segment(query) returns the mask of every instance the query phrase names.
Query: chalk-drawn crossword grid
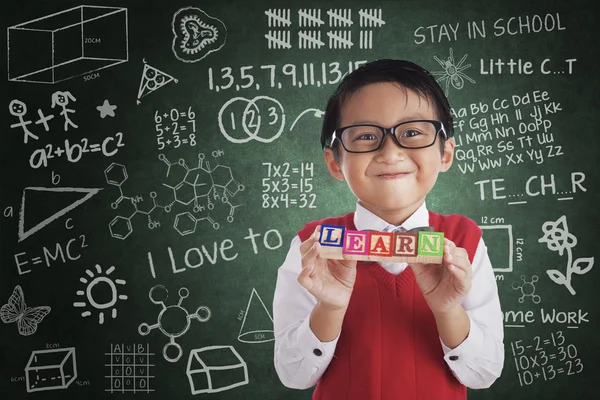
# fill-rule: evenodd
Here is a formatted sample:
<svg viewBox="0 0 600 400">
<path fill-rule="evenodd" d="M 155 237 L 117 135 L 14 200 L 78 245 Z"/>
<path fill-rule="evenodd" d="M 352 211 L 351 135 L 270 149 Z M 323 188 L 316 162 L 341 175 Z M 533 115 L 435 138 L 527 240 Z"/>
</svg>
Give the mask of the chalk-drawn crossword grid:
<svg viewBox="0 0 600 400">
<path fill-rule="evenodd" d="M 298 49 L 320 49 L 325 47 L 331 49 L 351 49 L 355 44 L 352 39 L 354 21 L 352 19 L 352 9 L 328 9 L 326 13 L 328 20 L 328 29 L 324 31 L 325 23 L 321 9 L 301 9 L 297 10 L 298 18 L 298 25 L 300 29 L 298 33 Z M 263 12 L 267 17 L 268 32 L 264 35 L 269 49 L 293 49 L 292 38 L 292 13 L 290 9 L 268 9 Z M 359 22 L 359 49 L 373 49 L 373 28 L 380 28 L 386 23 L 382 18 L 382 8 L 362 9 L 358 10 Z M 327 36 L 327 46 L 324 40 Z"/>
<path fill-rule="evenodd" d="M 104 354 L 108 357 L 108 362 L 104 365 L 109 368 L 109 374 L 104 377 L 110 380 L 110 387 L 104 390 L 111 393 L 121 393 L 130 392 L 135 393 L 142 392 L 147 393 L 155 391 L 150 386 L 150 381 L 154 379 L 154 375 L 151 374 L 151 369 L 155 365 L 150 361 L 154 353 L 150 352 L 149 344 L 111 344 L 110 352 Z"/>
<path fill-rule="evenodd" d="M 15 25 L 7 28 L 7 42 L 8 80 L 13 81 L 53 84 L 128 61 L 128 21 L 127 8 L 83 5 Z M 72 40 L 80 36 L 81 40 Z"/>
<path fill-rule="evenodd" d="M 110 233 L 113 238 L 124 240 L 133 232 L 131 221 L 134 216 L 138 214 L 146 215 L 148 219 L 148 229 L 154 229 L 160 227 L 160 222 L 152 219 L 152 213 L 160 209 L 167 213 L 171 212 L 176 203 L 186 207 L 191 207 L 191 211 L 185 211 L 177 214 L 174 219 L 173 228 L 182 236 L 191 234 L 195 232 L 199 222 L 208 221 L 214 229 L 219 229 L 220 224 L 211 217 L 210 213 L 215 207 L 216 202 L 230 207 L 226 219 L 228 223 L 234 222 L 234 210 L 244 204 L 233 204 L 230 200 L 246 187 L 235 180 L 230 167 L 219 163 L 212 167 L 203 153 L 199 153 L 197 166 L 190 168 L 182 158 L 172 164 L 162 153 L 158 158 L 167 165 L 166 178 L 168 182 L 161 184 L 172 192 L 173 200 L 165 205 L 160 205 L 158 201 L 158 195 L 156 191 L 150 192 L 151 206 L 141 209 L 144 198 L 139 195 L 132 197 L 124 195 L 122 185 L 128 178 L 126 167 L 117 163 L 113 163 L 104 171 L 107 183 L 119 188 L 120 195 L 110 206 L 117 210 L 124 199 L 134 206 L 134 210 L 130 216 L 116 216 L 109 224 Z M 221 150 L 214 150 L 211 155 L 216 159 L 225 153 Z"/>
</svg>

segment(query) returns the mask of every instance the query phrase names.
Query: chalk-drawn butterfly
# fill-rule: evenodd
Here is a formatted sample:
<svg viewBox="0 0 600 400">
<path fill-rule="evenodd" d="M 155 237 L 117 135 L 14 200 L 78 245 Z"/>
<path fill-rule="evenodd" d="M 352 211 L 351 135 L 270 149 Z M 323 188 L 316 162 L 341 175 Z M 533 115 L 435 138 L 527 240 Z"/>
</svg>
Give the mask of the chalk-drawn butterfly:
<svg viewBox="0 0 600 400">
<path fill-rule="evenodd" d="M 23 292 L 20 286 L 18 284 L 14 290 L 7 303 L 0 308 L 0 318 L 5 323 L 10 323 L 17 322 L 19 334 L 26 336 L 31 335 L 36 332 L 37 326 L 51 310 L 49 306 L 27 307 L 24 298 Z"/>
</svg>

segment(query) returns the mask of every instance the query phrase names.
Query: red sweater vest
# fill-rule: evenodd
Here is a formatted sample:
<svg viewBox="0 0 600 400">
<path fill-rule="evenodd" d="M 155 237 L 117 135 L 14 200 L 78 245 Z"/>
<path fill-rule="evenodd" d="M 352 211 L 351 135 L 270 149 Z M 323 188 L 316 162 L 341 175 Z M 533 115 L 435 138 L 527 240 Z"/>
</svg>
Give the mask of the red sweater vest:
<svg viewBox="0 0 600 400">
<path fill-rule="evenodd" d="M 454 377 L 445 360 L 434 318 L 416 282 L 411 267 L 396 275 L 391 274 L 378 263 L 358 262 L 356 281 L 333 358 L 317 385 L 312 400 L 410 400 L 465 400 L 467 388 Z M 429 211 L 429 223 L 435 231 L 442 232 L 459 247 L 465 248 L 472 262 L 482 232 L 475 222 L 466 217 L 454 214 L 445 216 Z M 352 230 L 356 229 L 353 220 L 354 212 L 344 216 L 310 222 L 297 233 L 303 242 L 312 234 L 317 224 L 341 225 Z"/>
</svg>

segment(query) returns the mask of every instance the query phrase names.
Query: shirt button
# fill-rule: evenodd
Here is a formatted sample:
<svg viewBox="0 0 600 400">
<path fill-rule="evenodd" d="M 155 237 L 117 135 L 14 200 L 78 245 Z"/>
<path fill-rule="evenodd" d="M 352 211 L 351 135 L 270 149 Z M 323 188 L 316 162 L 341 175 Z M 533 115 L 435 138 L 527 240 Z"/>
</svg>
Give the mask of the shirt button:
<svg viewBox="0 0 600 400">
<path fill-rule="evenodd" d="M 455 361 L 459 359 L 459 357 L 455 355 L 450 356 L 449 358 L 451 361 Z"/>
<path fill-rule="evenodd" d="M 322 351 L 319 349 L 314 349 L 313 352 L 316 356 L 320 356 L 322 355 Z"/>
</svg>

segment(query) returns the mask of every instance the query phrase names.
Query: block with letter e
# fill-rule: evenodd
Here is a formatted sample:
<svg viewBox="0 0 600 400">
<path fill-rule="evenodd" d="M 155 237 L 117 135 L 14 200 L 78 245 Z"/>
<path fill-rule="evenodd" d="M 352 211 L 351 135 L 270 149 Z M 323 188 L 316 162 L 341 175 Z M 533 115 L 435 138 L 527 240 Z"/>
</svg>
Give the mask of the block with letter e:
<svg viewBox="0 0 600 400">
<path fill-rule="evenodd" d="M 370 241 L 370 231 L 345 230 L 344 241 L 342 252 L 344 259 L 357 260 L 364 260 L 368 257 Z"/>
<path fill-rule="evenodd" d="M 346 228 L 342 226 L 323 224 L 320 231 L 319 240 L 321 247 L 319 254 L 322 258 L 337 259 L 343 259 L 342 248 L 343 247 L 344 235 Z"/>
</svg>

